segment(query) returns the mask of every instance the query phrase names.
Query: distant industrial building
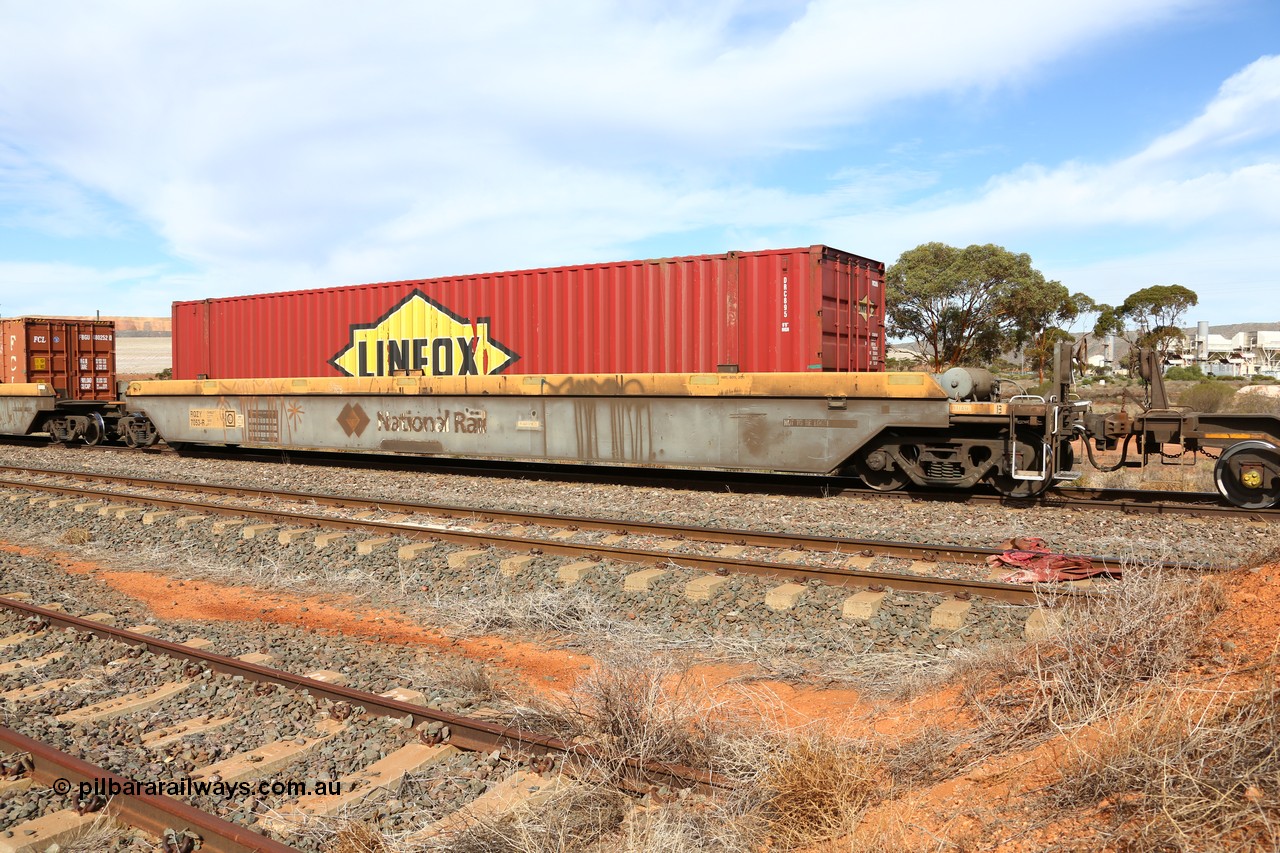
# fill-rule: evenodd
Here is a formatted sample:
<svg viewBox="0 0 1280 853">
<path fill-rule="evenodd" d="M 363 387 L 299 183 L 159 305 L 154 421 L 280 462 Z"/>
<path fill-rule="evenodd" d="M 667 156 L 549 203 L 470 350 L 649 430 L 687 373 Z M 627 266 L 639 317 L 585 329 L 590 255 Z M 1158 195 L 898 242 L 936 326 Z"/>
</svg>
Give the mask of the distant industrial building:
<svg viewBox="0 0 1280 853">
<path fill-rule="evenodd" d="M 1211 333 L 1207 322 L 1199 322 L 1195 335 L 1185 336 L 1183 346 L 1170 351 L 1177 357 L 1170 362 L 1187 366 L 1198 365 L 1206 375 L 1225 376 L 1250 376 L 1264 374 L 1280 378 L 1280 331 L 1255 329 L 1239 331 L 1230 337 Z"/>
<path fill-rule="evenodd" d="M 1185 330 L 1183 339 L 1172 344 L 1166 360 L 1167 366 L 1198 366 L 1205 375 L 1246 377 L 1260 375 L 1269 375 L 1280 379 L 1280 329 L 1242 329 L 1229 336 L 1211 332 L 1209 323 L 1201 321 L 1194 332 Z M 1089 363 L 1097 367 L 1108 367 L 1124 373 L 1124 357 L 1130 346 L 1130 342 L 1115 336 L 1109 336 L 1090 347 Z"/>
</svg>

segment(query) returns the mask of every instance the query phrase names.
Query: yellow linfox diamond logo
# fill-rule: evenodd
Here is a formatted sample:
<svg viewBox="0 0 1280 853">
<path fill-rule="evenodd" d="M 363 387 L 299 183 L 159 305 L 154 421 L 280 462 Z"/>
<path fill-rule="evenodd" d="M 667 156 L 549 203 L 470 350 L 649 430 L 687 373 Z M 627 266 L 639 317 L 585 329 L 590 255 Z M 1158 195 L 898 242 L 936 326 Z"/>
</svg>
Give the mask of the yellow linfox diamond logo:
<svg viewBox="0 0 1280 853">
<path fill-rule="evenodd" d="M 489 317 L 470 321 L 453 313 L 425 295 L 420 290 L 416 290 L 376 322 L 365 325 L 351 325 L 351 342 L 328 362 L 345 375 L 360 377 L 407 375 L 456 376 L 498 374 L 520 357 L 489 336 Z"/>
</svg>

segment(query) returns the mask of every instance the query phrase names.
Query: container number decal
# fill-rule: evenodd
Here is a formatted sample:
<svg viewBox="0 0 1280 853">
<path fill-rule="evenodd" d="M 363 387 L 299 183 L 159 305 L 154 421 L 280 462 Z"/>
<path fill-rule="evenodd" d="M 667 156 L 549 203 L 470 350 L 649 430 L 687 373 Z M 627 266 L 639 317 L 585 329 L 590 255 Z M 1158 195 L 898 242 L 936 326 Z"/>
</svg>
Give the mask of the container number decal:
<svg viewBox="0 0 1280 853">
<path fill-rule="evenodd" d="M 231 429 L 244 428 L 244 416 L 233 410 L 225 409 L 189 409 L 189 427 L 195 429 Z"/>
<path fill-rule="evenodd" d="M 489 318 L 482 318 L 472 321 L 455 314 L 416 290 L 373 324 L 350 326 L 350 342 L 330 360 L 330 364 L 347 376 L 363 377 L 404 375 L 445 376 L 483 375 L 500 373 L 520 357 L 490 336 Z"/>
</svg>

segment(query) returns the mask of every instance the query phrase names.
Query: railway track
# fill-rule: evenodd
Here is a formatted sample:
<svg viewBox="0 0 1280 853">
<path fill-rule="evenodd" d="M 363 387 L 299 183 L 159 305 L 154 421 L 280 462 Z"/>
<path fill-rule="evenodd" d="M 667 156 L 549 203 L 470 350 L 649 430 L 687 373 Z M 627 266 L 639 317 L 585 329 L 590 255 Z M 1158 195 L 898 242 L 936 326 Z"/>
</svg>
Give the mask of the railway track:
<svg viewBox="0 0 1280 853">
<path fill-rule="evenodd" d="M 183 801 L 162 794 L 115 794 L 102 819 L 112 827 L 121 825 L 140 830 L 157 840 L 166 852 L 180 853 L 194 849 L 194 842 L 199 839 L 202 849 L 218 853 L 297 853 L 294 848 L 192 807 Z M 10 792 L 41 785 L 57 795 L 63 786 L 75 791 L 96 786 L 121 789 L 130 781 L 106 768 L 98 766 L 6 727 L 0 725 L 0 751 L 14 767 L 14 774 L 0 779 L 0 791 Z M 92 831 L 99 820 L 99 804 L 95 802 L 46 813 L 5 830 L 6 837 L 20 840 L 31 850 L 47 849 Z M 4 849 L 22 850 L 16 844 Z"/>
<path fill-rule="evenodd" d="M 555 466 L 524 462 L 500 463 L 486 460 L 434 459 L 312 452 L 203 448 L 173 449 L 161 444 L 141 451 L 100 444 L 94 447 L 67 447 L 68 452 L 113 452 L 192 455 L 200 458 L 273 463 L 291 463 L 382 470 L 446 471 L 463 475 L 514 479 L 547 478 L 572 482 L 614 484 L 704 491 L 899 500 L 1023 507 L 1038 506 L 1171 516 L 1236 518 L 1251 521 L 1280 522 L 1280 507 L 1248 510 L 1229 504 L 1218 493 L 1151 489 L 1056 487 L 1033 499 L 1008 498 L 993 491 L 968 491 L 907 489 L 889 492 L 869 489 L 854 477 L 771 474 L 764 472 L 738 474 L 698 470 L 654 474 L 647 469 L 591 465 Z M 6 443 L 37 444 L 31 440 L 4 439 Z"/>
<path fill-rule="evenodd" d="M 261 833 L 285 840 L 304 831 L 311 822 L 345 811 L 427 767 L 445 767 L 459 752 L 487 755 L 493 770 L 490 790 L 450 814 L 438 817 L 424 834 L 462 828 L 474 816 L 521 799 L 538 802 L 570 778 L 598 775 L 607 765 L 610 783 L 632 793 L 690 789 L 706 794 L 729 786 L 724 778 L 705 770 L 603 755 L 596 746 L 425 707 L 421 695 L 402 688 L 380 695 L 343 686 L 338 673 L 322 671 L 303 676 L 271 668 L 269 655 L 224 656 L 193 639 L 181 644 L 154 635 L 155 626 L 116 627 L 104 613 L 90 620 L 32 604 L 11 593 L 0 597 L 0 615 L 9 615 L 9 632 L 0 627 L 0 644 L 11 658 L 0 670 L 0 705 L 14 711 L 40 701 L 60 733 L 82 732 L 97 744 L 119 736 L 121 718 L 136 716 L 143 734 L 120 748 L 138 748 L 144 756 L 128 768 L 104 768 L 12 729 L 0 728 L 0 752 L 8 753 L 9 776 L 0 789 L 59 783 L 56 793 L 78 792 L 67 808 L 39 816 L 29 825 L 9 828 L 10 838 L 27 839 L 27 846 L 17 847 L 0 838 L 0 849 L 44 850 L 58 834 L 82 830 L 107 800 L 100 792 L 111 792 L 111 818 L 160 838 L 200 837 L 203 851 L 293 850 Z M 129 791 L 140 766 L 162 776 L 150 780 L 165 789 L 177 788 L 196 800 L 219 782 L 231 786 L 263 779 L 306 760 L 323 743 L 335 744 L 343 732 L 378 741 L 386 754 L 365 766 L 353 768 L 323 792 L 293 796 L 294 790 L 263 798 L 250 825 L 223 820 L 169 795 Z M 226 711 L 228 691 L 248 697 L 274 697 L 269 716 L 305 722 L 288 736 L 206 761 L 203 746 L 193 754 L 191 744 L 207 733 L 214 737 L 232 720 Z M 111 685 L 118 680 L 129 692 L 93 690 L 94 682 Z M 181 718 L 160 728 L 145 728 L 151 720 L 164 720 Z M 143 673 L 143 687 L 127 678 L 124 672 Z M 55 669 L 63 677 L 47 678 L 46 669 Z"/>
<path fill-rule="evenodd" d="M 249 517 L 265 524 L 317 527 L 359 532 L 378 539 L 393 536 L 422 541 L 444 541 L 463 546 L 495 547 L 516 552 L 552 554 L 588 561 L 604 560 L 653 566 L 674 564 L 717 575 L 746 574 L 803 584 L 814 579 L 831 586 L 895 590 L 966 597 L 980 596 L 1017 604 L 1035 603 L 1035 588 L 993 580 L 984 569 L 988 558 L 1002 554 L 1001 549 L 746 531 L 484 509 L 141 478 L 127 478 L 66 471 L 0 468 L 0 486 L 63 496 L 69 500 L 104 501 L 117 512 L 138 504 L 204 515 Z M 938 569 L 944 564 L 983 565 L 983 579 L 938 576 Z M 880 557 L 911 561 L 907 571 L 879 571 L 865 568 Z M 1099 571 L 1121 571 L 1124 560 L 1110 556 L 1089 556 L 1089 563 Z M 1198 567 L 1172 564 L 1170 570 L 1194 570 Z M 1079 592 L 1066 587 L 1062 594 L 1069 596 Z M 484 528 L 499 525 L 505 532 Z"/>
</svg>

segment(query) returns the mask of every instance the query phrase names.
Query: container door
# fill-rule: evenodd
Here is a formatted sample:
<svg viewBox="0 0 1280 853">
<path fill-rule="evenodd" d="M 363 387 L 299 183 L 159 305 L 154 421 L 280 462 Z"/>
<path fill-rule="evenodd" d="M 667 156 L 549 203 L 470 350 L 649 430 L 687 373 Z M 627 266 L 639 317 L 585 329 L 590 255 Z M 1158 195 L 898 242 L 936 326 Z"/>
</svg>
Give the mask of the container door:
<svg viewBox="0 0 1280 853">
<path fill-rule="evenodd" d="M 105 401 L 115 399 L 115 325 L 108 323 L 68 324 L 68 338 L 74 330 L 75 347 L 73 355 L 75 361 L 76 383 L 80 390 L 79 399 Z"/>
<path fill-rule="evenodd" d="M 69 371 L 64 329 L 48 321 L 29 321 L 25 326 L 26 342 L 26 382 L 47 382 L 53 386 L 56 396 L 61 399 L 75 398 L 77 389 Z"/>
<path fill-rule="evenodd" d="M 823 254 L 816 258 L 815 268 L 812 273 L 815 279 L 820 282 L 821 291 L 822 341 L 821 363 L 823 371 L 848 371 L 857 370 L 856 361 L 851 351 L 852 324 L 851 317 L 851 304 L 853 300 L 853 278 L 849 263 L 836 256 L 829 255 L 822 249 Z"/>
<path fill-rule="evenodd" d="M 883 334 L 882 269 L 877 262 L 820 247 L 822 254 L 813 275 L 820 277 L 822 292 L 822 370 L 858 371 L 883 371 L 882 338 Z"/>
</svg>

